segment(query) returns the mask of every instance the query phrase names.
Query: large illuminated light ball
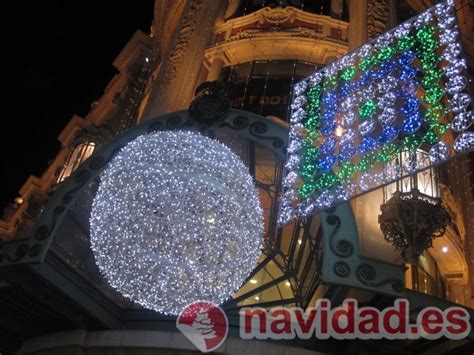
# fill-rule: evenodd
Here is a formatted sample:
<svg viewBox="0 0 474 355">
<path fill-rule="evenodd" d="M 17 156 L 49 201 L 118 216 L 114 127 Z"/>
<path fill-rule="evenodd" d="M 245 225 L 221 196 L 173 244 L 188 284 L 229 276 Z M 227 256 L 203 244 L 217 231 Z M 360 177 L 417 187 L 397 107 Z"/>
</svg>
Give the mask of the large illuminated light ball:
<svg viewBox="0 0 474 355">
<path fill-rule="evenodd" d="M 196 133 L 185 131 L 167 131 L 142 135 L 127 144 L 111 161 L 101 175 L 98 191 L 94 199 L 90 219 L 91 245 L 98 267 L 111 286 L 124 296 L 148 308 L 165 314 L 176 315 L 189 303 L 200 300 L 221 304 L 238 290 L 255 266 L 261 251 L 263 232 L 263 214 L 256 189 L 247 168 L 235 153 L 219 142 Z"/>
</svg>

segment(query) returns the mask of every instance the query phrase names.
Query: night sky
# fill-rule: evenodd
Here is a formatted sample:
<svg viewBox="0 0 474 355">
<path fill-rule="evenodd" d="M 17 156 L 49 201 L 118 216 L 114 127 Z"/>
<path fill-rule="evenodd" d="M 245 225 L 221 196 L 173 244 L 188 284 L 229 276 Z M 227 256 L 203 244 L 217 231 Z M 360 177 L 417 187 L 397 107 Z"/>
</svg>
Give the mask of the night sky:
<svg viewBox="0 0 474 355">
<path fill-rule="evenodd" d="M 100 98 L 106 86 L 116 72 L 111 63 L 137 29 L 149 34 L 153 16 L 153 0 L 127 1 L 70 1 L 50 0 L 46 1 L 27 1 L 15 2 L 14 8 L 7 12 L 3 12 L 4 16 L 12 16 L 15 24 L 8 32 L 7 41 L 12 41 L 11 49 L 4 48 L 4 54 L 13 62 L 2 69 L 13 75 L 13 96 L 5 103 L 11 108 L 2 116 L 2 121 L 10 120 L 9 128 L 5 129 L 5 122 L 0 132 L 1 139 L 0 170 L 0 215 L 5 205 L 13 201 L 22 185 L 30 175 L 40 176 L 60 149 L 57 137 L 73 115 L 77 114 L 83 117 L 89 112 L 91 103 Z"/>
</svg>

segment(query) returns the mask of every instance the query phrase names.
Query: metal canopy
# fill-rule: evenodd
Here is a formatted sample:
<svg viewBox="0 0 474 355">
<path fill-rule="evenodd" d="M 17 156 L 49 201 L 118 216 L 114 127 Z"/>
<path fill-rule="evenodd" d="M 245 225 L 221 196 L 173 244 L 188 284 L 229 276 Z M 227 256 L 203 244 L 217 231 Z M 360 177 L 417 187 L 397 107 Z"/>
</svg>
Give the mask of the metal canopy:
<svg viewBox="0 0 474 355">
<path fill-rule="evenodd" d="M 351 288 L 363 289 L 392 298 L 404 296 L 403 267 L 360 257 L 357 228 L 350 204 L 344 203 L 313 217 L 301 220 L 290 226 L 275 228 L 280 201 L 280 185 L 286 151 L 288 128 L 284 122 L 243 111 L 230 109 L 224 117 L 211 124 L 203 124 L 193 119 L 187 110 L 171 113 L 143 123 L 127 131 L 104 145 L 77 169 L 57 190 L 50 198 L 28 239 L 14 240 L 0 245 L 0 275 L 2 279 L 32 296 L 48 290 L 62 300 L 47 306 L 53 309 L 57 306 L 61 316 L 71 328 L 82 327 L 104 329 L 162 329 L 175 330 L 174 318 L 165 316 L 138 307 L 115 292 L 102 278 L 95 264 L 88 243 L 88 231 L 87 214 L 84 209 L 91 203 L 95 183 L 108 162 L 121 147 L 134 138 L 151 131 L 180 129 L 197 130 L 205 134 L 217 137 L 222 134 L 237 136 L 249 144 L 250 149 L 263 149 L 274 153 L 274 181 L 256 181 L 257 187 L 272 193 L 269 215 L 275 226 L 267 229 L 266 242 L 261 261 L 248 280 L 252 279 L 260 272 L 268 272 L 270 266 L 279 272 L 278 276 L 266 282 L 244 290 L 223 304 L 235 333 L 238 323 L 238 312 L 241 306 L 255 305 L 266 307 L 281 305 L 294 305 L 306 307 L 318 297 L 327 297 L 339 304 Z M 255 295 L 273 289 L 281 293 L 282 282 L 289 283 L 290 294 L 282 295 L 278 299 L 256 300 Z M 254 157 L 249 157 L 247 162 L 254 176 L 260 167 Z M 9 303 L 4 288 L 0 288 L 3 303 Z M 23 309 L 27 315 L 35 306 Z M 37 303 L 44 307 L 44 299 Z M 38 284 L 33 287 L 33 280 Z"/>
</svg>

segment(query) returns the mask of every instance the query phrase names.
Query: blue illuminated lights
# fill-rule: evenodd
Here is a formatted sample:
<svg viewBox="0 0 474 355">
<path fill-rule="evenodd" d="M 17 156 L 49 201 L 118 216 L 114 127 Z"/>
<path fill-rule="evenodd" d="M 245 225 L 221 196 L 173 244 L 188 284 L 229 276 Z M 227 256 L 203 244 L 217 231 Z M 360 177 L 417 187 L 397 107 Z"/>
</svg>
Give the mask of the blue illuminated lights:
<svg viewBox="0 0 474 355">
<path fill-rule="evenodd" d="M 349 95 L 352 91 L 353 89 L 350 82 L 347 82 L 343 84 L 340 89 L 342 95 L 345 96 Z"/>
<path fill-rule="evenodd" d="M 322 101 L 323 103 L 328 106 L 332 106 L 336 101 L 338 97 L 338 96 L 335 91 L 329 91 L 323 96 Z"/>
<path fill-rule="evenodd" d="M 466 130 L 471 129 L 473 120 L 471 98 L 466 91 L 469 81 L 465 78 L 466 62 L 461 56 L 462 49 L 458 40 L 459 34 L 456 22 L 453 0 L 447 0 L 348 54 L 332 62 L 326 67 L 295 85 L 289 140 L 287 171 L 283 186 L 283 195 L 280 223 L 285 223 L 296 218 L 303 217 L 339 202 L 356 196 L 365 191 L 393 181 L 418 170 L 423 164 L 416 157 L 416 148 L 429 150 L 431 163 L 441 162 L 460 153 L 471 151 L 474 145 L 474 133 Z M 406 167 L 392 160 L 395 153 L 407 153 L 411 157 Z M 294 139 L 304 143 L 305 150 L 301 144 L 290 144 Z M 306 142 L 314 147 L 314 151 L 308 151 Z"/>
<path fill-rule="evenodd" d="M 402 131 L 406 134 L 413 134 L 421 128 L 422 124 L 422 118 L 419 112 L 419 101 L 413 94 L 408 85 L 401 86 L 400 96 L 405 98 L 402 106 L 400 110 L 405 117 L 402 124 Z"/>
<path fill-rule="evenodd" d="M 360 85 L 367 85 L 371 82 L 372 78 L 371 72 L 369 71 L 367 72 L 366 72 L 361 76 L 359 81 Z"/>
<path fill-rule="evenodd" d="M 359 152 L 363 154 L 365 154 L 374 151 L 378 146 L 378 142 L 375 138 L 370 136 L 367 136 L 363 138 L 361 143 L 359 146 Z"/>
<path fill-rule="evenodd" d="M 323 121 L 328 122 L 332 122 L 334 117 L 336 114 L 336 110 L 332 107 L 327 109 L 326 109 L 323 114 L 322 119 Z"/>
<path fill-rule="evenodd" d="M 407 134 L 411 134 L 414 133 L 419 130 L 422 125 L 422 120 L 419 113 L 418 112 L 414 112 L 407 116 L 403 122 L 403 126 L 402 131 Z"/>
<path fill-rule="evenodd" d="M 406 115 L 408 115 L 418 110 L 419 102 L 414 96 L 409 95 L 406 100 L 405 104 L 402 106 L 401 111 Z"/>
<path fill-rule="evenodd" d="M 415 55 L 413 51 L 410 50 L 405 52 L 400 56 L 399 57 L 397 61 L 398 64 L 403 67 L 409 67 L 413 61 L 415 57 Z"/>
<path fill-rule="evenodd" d="M 394 69 L 395 68 L 395 64 L 393 62 L 389 61 L 382 63 L 380 67 L 380 72 L 379 72 L 381 77 L 389 75 Z"/>
<path fill-rule="evenodd" d="M 389 125 L 383 127 L 380 137 L 380 141 L 385 144 L 387 144 L 391 142 L 396 139 L 399 133 L 399 131 L 396 127 Z"/>
<path fill-rule="evenodd" d="M 332 167 L 336 161 L 336 156 L 332 154 L 329 154 L 329 155 L 325 157 L 320 159 L 318 163 L 318 167 L 322 170 L 327 171 L 331 170 Z"/>
<path fill-rule="evenodd" d="M 327 121 L 325 122 L 324 122 L 322 127 L 321 128 L 321 134 L 327 136 L 328 136 L 332 135 L 337 125 L 337 122 L 335 121 Z"/>
<path fill-rule="evenodd" d="M 334 149 L 336 145 L 336 139 L 333 137 L 329 137 L 321 144 L 320 149 L 321 154 L 326 155 L 332 152 Z"/>
<path fill-rule="evenodd" d="M 415 77 L 417 73 L 417 69 L 414 67 L 405 67 L 407 68 L 403 69 L 400 75 L 400 79 L 403 81 L 407 81 L 411 80 Z"/>
<path fill-rule="evenodd" d="M 338 159 L 339 159 L 340 163 L 343 163 L 351 160 L 354 155 L 356 154 L 357 150 L 354 144 L 355 143 L 349 142 L 341 148 Z"/>
</svg>

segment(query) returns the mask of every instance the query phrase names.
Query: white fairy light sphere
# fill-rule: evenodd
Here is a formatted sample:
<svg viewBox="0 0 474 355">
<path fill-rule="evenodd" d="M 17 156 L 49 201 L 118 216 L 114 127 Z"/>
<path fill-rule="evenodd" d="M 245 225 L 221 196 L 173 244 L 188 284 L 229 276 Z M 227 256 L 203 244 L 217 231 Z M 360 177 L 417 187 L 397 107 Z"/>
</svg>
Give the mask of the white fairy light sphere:
<svg viewBox="0 0 474 355">
<path fill-rule="evenodd" d="M 148 308 L 166 314 L 176 315 L 188 304 L 197 300 L 204 300 L 220 305 L 238 290 L 255 266 L 261 251 L 263 231 L 263 214 L 256 189 L 246 166 L 229 148 L 217 141 L 192 132 L 185 131 L 152 133 L 140 136 L 126 145 L 111 161 L 103 172 L 97 194 L 94 198 L 90 220 L 91 234 L 91 245 L 97 265 L 111 286 L 124 296 Z"/>
</svg>

